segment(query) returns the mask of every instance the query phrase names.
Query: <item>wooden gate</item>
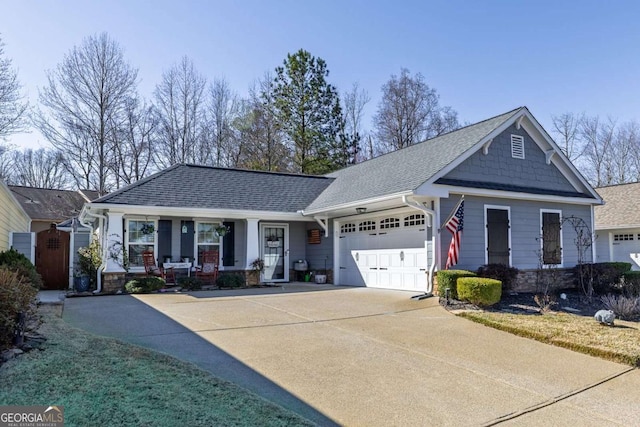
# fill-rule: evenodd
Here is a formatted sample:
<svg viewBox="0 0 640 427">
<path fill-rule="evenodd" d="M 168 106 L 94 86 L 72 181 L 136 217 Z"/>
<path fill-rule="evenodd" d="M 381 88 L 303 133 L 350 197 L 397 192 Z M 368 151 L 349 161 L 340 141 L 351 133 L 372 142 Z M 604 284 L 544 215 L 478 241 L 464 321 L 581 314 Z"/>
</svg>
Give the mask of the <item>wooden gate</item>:
<svg viewBox="0 0 640 427">
<path fill-rule="evenodd" d="M 70 236 L 68 232 L 57 230 L 55 224 L 52 224 L 51 228 L 37 233 L 36 248 L 36 270 L 42 277 L 44 284 L 44 289 L 55 290 L 67 289 L 69 286 L 69 262 Z"/>
</svg>

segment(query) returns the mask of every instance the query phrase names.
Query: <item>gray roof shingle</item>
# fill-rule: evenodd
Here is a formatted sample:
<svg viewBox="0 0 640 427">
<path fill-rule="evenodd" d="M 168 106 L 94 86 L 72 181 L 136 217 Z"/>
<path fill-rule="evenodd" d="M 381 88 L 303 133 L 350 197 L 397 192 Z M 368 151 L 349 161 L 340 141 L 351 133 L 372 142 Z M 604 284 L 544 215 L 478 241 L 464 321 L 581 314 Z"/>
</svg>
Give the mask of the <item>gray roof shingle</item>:
<svg viewBox="0 0 640 427">
<path fill-rule="evenodd" d="M 318 211 L 335 206 L 382 196 L 415 190 L 497 128 L 523 109 L 523 106 L 506 113 L 417 144 L 372 159 L 328 174 L 336 180 L 308 207 L 306 211 Z"/>
<path fill-rule="evenodd" d="M 595 228 L 600 229 L 630 227 L 636 227 L 640 226 L 640 217 L 637 212 L 640 212 L 640 183 L 631 183 L 597 188 L 595 189 L 601 196 L 605 202 L 605 205 L 596 206 L 594 211 L 595 215 Z"/>
<path fill-rule="evenodd" d="M 64 220 L 78 215 L 87 200 L 77 191 L 50 189 L 10 185 L 8 186 L 12 193 L 32 220 L 38 220 L 56 222 L 60 222 Z"/>
<path fill-rule="evenodd" d="M 94 201 L 95 203 L 175 207 L 284 212 L 296 212 L 303 209 L 331 183 L 332 179 L 326 177 L 222 168 L 184 164 L 178 164 Z"/>
</svg>

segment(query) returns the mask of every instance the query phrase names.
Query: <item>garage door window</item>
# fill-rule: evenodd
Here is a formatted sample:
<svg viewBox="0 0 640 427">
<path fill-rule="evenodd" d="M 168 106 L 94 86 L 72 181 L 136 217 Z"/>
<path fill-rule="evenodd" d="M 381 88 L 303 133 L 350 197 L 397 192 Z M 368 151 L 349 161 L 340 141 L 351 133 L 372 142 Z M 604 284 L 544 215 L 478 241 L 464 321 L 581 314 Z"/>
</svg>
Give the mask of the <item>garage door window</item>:
<svg viewBox="0 0 640 427">
<path fill-rule="evenodd" d="M 340 230 L 342 234 L 348 233 L 352 233 L 356 231 L 356 225 L 353 223 L 342 224 Z"/>
<path fill-rule="evenodd" d="M 615 234 L 614 237 L 614 241 L 630 241 L 634 240 L 634 235 L 632 234 Z"/>
<path fill-rule="evenodd" d="M 364 221 L 359 224 L 359 231 L 375 231 L 376 229 L 376 222 L 374 221 Z"/>
<path fill-rule="evenodd" d="M 400 219 L 398 218 L 385 218 L 380 221 L 380 229 L 386 229 L 399 228 L 400 226 Z"/>
<path fill-rule="evenodd" d="M 406 216 L 404 219 L 404 227 L 420 226 L 425 224 L 425 216 L 421 214 L 414 214 L 412 215 Z"/>
</svg>

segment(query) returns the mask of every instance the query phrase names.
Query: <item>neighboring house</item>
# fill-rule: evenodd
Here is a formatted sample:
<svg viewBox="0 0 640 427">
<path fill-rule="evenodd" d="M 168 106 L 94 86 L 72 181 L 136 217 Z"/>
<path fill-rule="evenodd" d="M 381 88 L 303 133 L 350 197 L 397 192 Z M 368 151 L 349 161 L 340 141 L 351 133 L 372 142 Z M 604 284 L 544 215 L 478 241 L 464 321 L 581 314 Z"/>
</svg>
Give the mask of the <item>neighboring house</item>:
<svg viewBox="0 0 640 427">
<path fill-rule="evenodd" d="M 528 110 L 524 107 L 321 177 L 186 165 L 176 165 L 85 205 L 80 217 L 102 231 L 102 245 L 111 248 L 125 245 L 132 272 L 142 272 L 141 251 L 153 250 L 158 260 L 188 258 L 198 263 L 202 249 L 219 249 L 221 272 L 250 270 L 254 259 L 264 259 L 263 282 L 285 282 L 291 280 L 297 260 L 307 260 L 312 271 L 326 270 L 332 283 L 431 292 L 434 270 L 444 268 L 451 234 L 440 229 L 464 194 L 464 228 L 458 268 L 474 269 L 485 263 L 502 263 L 533 272 L 541 264 L 568 268 L 576 264 L 578 250 L 571 244 L 576 231 L 560 225 L 565 217 L 574 216 L 593 226 L 593 207 L 603 201 L 560 150 Z M 107 256 L 105 272 L 106 290 L 115 290 L 123 281 L 122 261 Z M 215 229 L 222 224 L 230 231 L 223 237 L 216 236 Z"/>
<path fill-rule="evenodd" d="M 605 201 L 604 205 L 595 207 L 596 253 L 596 262 L 602 262 L 614 261 L 631 262 L 633 270 L 640 270 L 640 218 L 638 214 L 640 207 L 640 183 L 631 183 L 597 188 L 597 191 Z"/>
<path fill-rule="evenodd" d="M 78 258 L 77 249 L 89 245 L 91 229 L 78 223 L 77 217 L 86 202 L 99 197 L 97 192 L 85 190 L 77 191 L 50 189 L 10 185 L 9 190 L 31 219 L 30 233 L 14 233 L 14 242 L 13 246 L 31 260 L 42 277 L 45 289 L 64 289 L 72 286 L 74 268 Z"/>
<path fill-rule="evenodd" d="M 28 232 L 30 227 L 30 219 L 28 215 L 13 195 L 11 191 L 2 179 L 0 182 L 0 251 L 5 251 L 14 246 L 14 232 Z"/>
</svg>

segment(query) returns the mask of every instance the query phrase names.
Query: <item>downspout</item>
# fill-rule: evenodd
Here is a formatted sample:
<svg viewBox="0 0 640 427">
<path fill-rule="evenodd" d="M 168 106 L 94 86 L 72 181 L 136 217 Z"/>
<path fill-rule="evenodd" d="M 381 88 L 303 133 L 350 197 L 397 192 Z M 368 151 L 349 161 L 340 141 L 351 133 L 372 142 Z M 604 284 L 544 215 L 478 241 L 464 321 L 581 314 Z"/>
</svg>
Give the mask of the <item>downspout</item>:
<svg viewBox="0 0 640 427">
<path fill-rule="evenodd" d="M 422 211 L 428 219 L 427 227 L 428 226 L 432 227 L 432 257 L 431 264 L 428 271 L 428 288 L 424 295 L 431 296 L 433 292 L 434 279 L 436 266 L 436 253 L 437 247 L 436 241 L 437 230 L 435 230 L 435 211 L 424 206 L 413 200 L 410 200 L 407 195 L 403 195 L 402 200 L 404 204 L 412 208 Z"/>
<path fill-rule="evenodd" d="M 97 270 L 97 289 L 93 292 L 96 294 L 100 293 L 102 289 L 102 272 L 106 267 L 106 258 L 103 252 L 102 262 Z M 106 233 L 104 228 L 106 221 L 106 216 L 99 214 L 95 214 L 85 210 L 85 216 L 88 216 L 99 219 L 99 227 L 103 238 Z M 81 219 L 82 214 L 78 216 L 79 223 L 91 229 L 91 234 L 93 237 L 94 228 L 92 224 L 84 221 L 84 218 Z M 105 245 L 101 245 L 104 249 Z"/>
</svg>

